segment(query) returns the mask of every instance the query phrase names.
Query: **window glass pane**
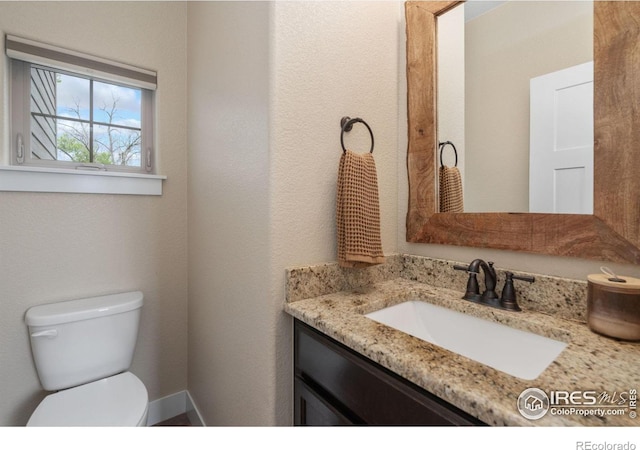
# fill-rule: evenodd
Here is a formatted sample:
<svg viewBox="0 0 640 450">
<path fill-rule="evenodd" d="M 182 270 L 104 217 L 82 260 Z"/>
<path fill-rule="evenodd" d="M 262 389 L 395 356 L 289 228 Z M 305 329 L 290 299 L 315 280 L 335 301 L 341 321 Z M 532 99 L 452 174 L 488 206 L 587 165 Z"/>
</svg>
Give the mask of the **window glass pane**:
<svg viewBox="0 0 640 450">
<path fill-rule="evenodd" d="M 141 90 L 94 81 L 93 91 L 94 105 L 94 142 L 95 162 L 99 163 L 137 167 L 141 166 L 140 152 L 141 146 Z"/>
<path fill-rule="evenodd" d="M 31 153 L 33 158 L 37 159 L 56 160 L 56 123 L 55 118 L 51 117 L 56 115 L 56 72 L 33 67 L 31 71 L 30 108 L 32 118 L 31 123 Z"/>
<path fill-rule="evenodd" d="M 59 119 L 57 125 L 57 159 L 61 161 L 69 161 L 85 163 L 90 163 L 90 158 L 89 144 L 90 140 L 90 129 L 89 124 L 72 120 L 65 120 Z"/>
<path fill-rule="evenodd" d="M 56 107 L 57 115 L 65 117 L 69 117 L 77 119 L 90 120 L 90 80 L 65 74 L 57 73 L 56 82 Z"/>
<path fill-rule="evenodd" d="M 141 168 L 142 128 L 142 89 L 121 86 L 58 72 L 52 69 L 33 65 L 31 69 L 31 140 L 31 158 L 83 163 L 96 163 L 110 165 Z"/>
<path fill-rule="evenodd" d="M 37 115 L 32 115 L 31 126 L 31 155 L 33 159 L 54 160 L 56 159 L 56 119 L 54 118 Z"/>
<path fill-rule="evenodd" d="M 93 91 L 94 103 L 94 121 L 104 124 L 110 124 L 131 127 L 135 128 L 139 130 L 141 125 L 141 90 L 94 81 Z"/>
<path fill-rule="evenodd" d="M 141 134 L 139 130 L 135 130 L 110 126 L 94 125 L 94 162 L 98 163 L 138 167 L 141 167 Z"/>
</svg>

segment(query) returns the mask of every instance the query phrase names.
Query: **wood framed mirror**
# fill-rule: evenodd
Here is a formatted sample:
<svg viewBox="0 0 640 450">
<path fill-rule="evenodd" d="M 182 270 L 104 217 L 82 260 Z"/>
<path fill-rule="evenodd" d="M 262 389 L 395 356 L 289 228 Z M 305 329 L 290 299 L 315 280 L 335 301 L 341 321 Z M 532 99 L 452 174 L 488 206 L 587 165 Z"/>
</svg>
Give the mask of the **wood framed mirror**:
<svg viewBox="0 0 640 450">
<path fill-rule="evenodd" d="M 436 176 L 437 130 L 436 91 L 437 17 L 460 3 L 456 1 L 412 1 L 406 3 L 408 135 L 407 165 L 409 188 L 409 201 L 406 225 L 408 242 L 442 244 L 499 249 L 627 263 L 640 264 L 640 149 L 635 148 L 640 145 L 640 45 L 640 1 L 594 1 L 594 215 L 527 213 L 438 213 Z"/>
</svg>

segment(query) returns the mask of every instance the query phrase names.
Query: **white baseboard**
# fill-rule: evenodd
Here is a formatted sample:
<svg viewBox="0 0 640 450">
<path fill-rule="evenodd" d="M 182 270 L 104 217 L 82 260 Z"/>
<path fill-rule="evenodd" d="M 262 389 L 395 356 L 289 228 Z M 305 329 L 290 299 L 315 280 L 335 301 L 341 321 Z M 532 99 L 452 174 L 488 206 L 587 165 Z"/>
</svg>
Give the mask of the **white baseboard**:
<svg viewBox="0 0 640 450">
<path fill-rule="evenodd" d="M 188 392 L 189 391 L 181 391 L 153 401 L 149 403 L 148 412 L 147 426 L 151 426 L 186 412 L 190 421 L 193 426 L 204 426 L 204 423 Z"/>
<path fill-rule="evenodd" d="M 201 415 L 191 397 L 188 391 L 186 391 L 187 399 L 187 414 L 190 421 L 193 426 L 205 426 L 204 422 Z"/>
</svg>

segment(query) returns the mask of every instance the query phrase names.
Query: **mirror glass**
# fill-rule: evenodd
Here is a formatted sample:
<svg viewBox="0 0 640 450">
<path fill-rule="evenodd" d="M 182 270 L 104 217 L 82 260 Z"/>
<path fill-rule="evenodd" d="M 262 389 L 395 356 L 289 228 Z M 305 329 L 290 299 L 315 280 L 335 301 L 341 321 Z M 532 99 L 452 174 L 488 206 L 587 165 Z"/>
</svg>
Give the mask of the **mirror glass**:
<svg viewBox="0 0 640 450">
<path fill-rule="evenodd" d="M 438 17 L 438 82 L 438 141 L 453 143 L 442 147 L 442 164 L 438 154 L 437 165 L 452 168 L 455 163 L 454 147 L 457 154 L 457 169 L 460 179 L 460 187 L 449 178 L 440 178 L 440 208 L 443 213 L 444 200 L 462 191 L 464 212 L 524 212 L 593 214 L 593 3 L 589 1 L 478 1 L 470 0 Z M 448 176 L 458 176 L 449 169 Z"/>
</svg>

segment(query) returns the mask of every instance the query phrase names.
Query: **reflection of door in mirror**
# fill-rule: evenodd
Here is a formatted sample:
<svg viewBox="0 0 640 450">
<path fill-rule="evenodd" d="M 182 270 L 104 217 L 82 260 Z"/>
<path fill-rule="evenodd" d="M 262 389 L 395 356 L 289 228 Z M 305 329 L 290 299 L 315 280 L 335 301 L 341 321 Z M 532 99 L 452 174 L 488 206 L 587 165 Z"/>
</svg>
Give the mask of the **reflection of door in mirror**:
<svg viewBox="0 0 640 450">
<path fill-rule="evenodd" d="M 530 149 L 529 206 L 530 212 L 576 214 L 593 214 L 593 149 L 594 145 L 593 122 L 593 61 L 565 69 L 531 79 Z"/>
<path fill-rule="evenodd" d="M 438 140 L 455 142 L 459 155 L 459 167 L 463 175 L 465 212 L 529 212 L 530 79 L 593 60 L 593 5 L 591 1 L 552 1 L 484 2 L 470 0 L 438 18 Z M 491 3 L 499 5 L 478 15 L 473 10 L 479 5 Z M 444 20 L 453 21 L 454 32 L 445 29 Z M 463 19 L 452 20 L 445 17 L 451 14 L 462 15 Z M 563 177 L 563 182 L 572 183 L 571 177 Z M 456 93 L 465 92 L 462 99 L 456 98 Z M 446 62 L 453 59 L 458 63 Z"/>
</svg>

